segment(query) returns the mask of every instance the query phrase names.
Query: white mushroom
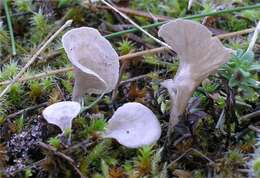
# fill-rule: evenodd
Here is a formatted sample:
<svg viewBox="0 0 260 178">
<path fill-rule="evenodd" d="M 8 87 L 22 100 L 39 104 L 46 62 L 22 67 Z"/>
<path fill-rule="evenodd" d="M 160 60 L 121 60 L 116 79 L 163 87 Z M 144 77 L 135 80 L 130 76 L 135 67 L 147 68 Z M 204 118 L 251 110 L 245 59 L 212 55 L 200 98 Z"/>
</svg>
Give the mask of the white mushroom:
<svg viewBox="0 0 260 178">
<path fill-rule="evenodd" d="M 172 105 L 170 123 L 170 127 L 172 127 L 178 123 L 180 117 L 184 112 L 188 102 L 194 91 L 199 84 L 211 74 L 215 72 L 221 65 L 227 62 L 231 55 L 232 50 L 225 48 L 222 44 L 219 39 L 211 36 L 211 32 L 204 26 L 198 23 L 188 20 L 183 20 L 179 19 L 174 21 L 169 22 L 161 27 L 159 31 L 159 36 L 163 38 L 172 48 L 178 55 L 180 59 L 180 64 L 177 72 L 173 80 L 172 79 L 164 81 L 161 85 L 167 88 L 171 98 Z"/>
<path fill-rule="evenodd" d="M 127 147 L 134 148 L 140 147 L 146 145 L 152 144 L 160 138 L 161 132 L 160 124 L 157 118 L 151 110 L 145 106 L 139 103 L 134 102 L 130 103 L 127 103 L 117 109 L 110 120 L 109 119 L 107 129 L 102 137 L 107 138 L 113 138 L 117 140 L 121 144 Z"/>
<path fill-rule="evenodd" d="M 44 109 L 42 113 L 44 118 L 50 123 L 55 125 L 59 127 L 62 131 L 64 133 L 66 129 L 70 129 L 72 125 L 72 121 L 80 112 L 81 107 L 79 103 L 77 102 L 67 101 L 63 101 L 65 102 L 59 102 L 51 105 Z"/>
<path fill-rule="evenodd" d="M 74 86 L 72 100 L 79 102 L 86 93 L 93 93 L 97 94 L 106 93 L 112 91 L 115 87 L 118 80 L 119 74 L 119 57 L 116 52 L 108 41 L 95 29 L 87 27 L 82 27 L 68 31 L 62 38 L 62 42 L 69 59 L 73 65 L 75 69 L 75 84 Z"/>
</svg>

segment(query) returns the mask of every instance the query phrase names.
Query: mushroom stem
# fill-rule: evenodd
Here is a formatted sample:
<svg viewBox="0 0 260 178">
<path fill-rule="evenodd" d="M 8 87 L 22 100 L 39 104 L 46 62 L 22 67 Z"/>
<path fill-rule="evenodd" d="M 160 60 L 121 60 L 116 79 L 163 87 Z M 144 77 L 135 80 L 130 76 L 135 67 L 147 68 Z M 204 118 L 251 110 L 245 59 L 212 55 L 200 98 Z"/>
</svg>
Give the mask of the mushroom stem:
<svg viewBox="0 0 260 178">
<path fill-rule="evenodd" d="M 169 123 L 168 132 L 167 137 L 168 135 L 168 139 L 172 138 L 170 137 L 173 132 L 173 130 L 174 126 L 178 123 L 184 112 L 189 100 L 191 97 L 196 88 L 200 83 L 200 81 L 190 80 L 192 79 L 187 78 L 187 80 L 184 80 L 177 76 L 176 77 L 173 81 L 172 79 L 164 81 L 164 82 L 160 84 L 167 89 L 169 93 L 172 103 Z"/>
<path fill-rule="evenodd" d="M 76 79 L 74 83 L 72 94 L 72 101 L 79 102 L 77 103 L 82 103 L 83 101 L 83 99 L 85 92 L 86 91 L 82 90 L 80 86 L 81 86 L 79 81 L 81 80 L 78 80 L 78 77 L 80 77 L 80 75 L 76 75 L 79 73 L 75 72 L 75 77 Z M 75 68 L 74 70 L 76 70 Z"/>
</svg>

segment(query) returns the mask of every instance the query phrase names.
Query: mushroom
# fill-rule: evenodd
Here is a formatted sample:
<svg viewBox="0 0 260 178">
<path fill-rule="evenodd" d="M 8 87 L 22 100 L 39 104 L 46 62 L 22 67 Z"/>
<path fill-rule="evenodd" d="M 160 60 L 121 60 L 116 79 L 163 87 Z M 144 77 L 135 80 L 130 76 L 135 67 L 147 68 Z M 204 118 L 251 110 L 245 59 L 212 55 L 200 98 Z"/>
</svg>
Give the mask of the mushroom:
<svg viewBox="0 0 260 178">
<path fill-rule="evenodd" d="M 162 37 L 166 43 L 170 45 L 180 58 L 180 64 L 177 72 L 174 79 L 169 79 L 164 81 L 161 85 L 167 89 L 170 95 L 172 104 L 169 129 L 174 127 L 178 122 L 181 116 L 184 112 L 188 102 L 194 91 L 199 84 L 211 74 L 217 71 L 218 68 L 223 64 L 227 62 L 231 55 L 232 50 L 225 48 L 222 44 L 218 38 L 211 36 L 211 32 L 204 26 L 198 23 L 188 20 L 177 19 L 179 20 L 171 21 L 161 27 L 158 33 L 160 37 Z"/>
<path fill-rule="evenodd" d="M 57 126 L 62 130 L 62 134 L 63 133 L 67 130 L 65 129 L 71 129 L 72 124 L 72 120 L 80 113 L 81 107 L 79 103 L 78 102 L 68 101 L 62 101 L 64 102 L 59 102 L 51 105 L 44 109 L 42 113 L 43 116 L 48 122 Z"/>
<path fill-rule="evenodd" d="M 119 75 L 119 56 L 113 48 L 111 44 L 95 29 L 87 27 L 82 27 L 80 28 L 76 28 L 69 31 L 62 37 L 62 42 L 69 59 L 74 66 L 75 76 L 75 82 L 73 91 L 72 100 L 75 101 L 80 102 L 85 93 L 93 94 L 101 94 L 106 93 L 112 91 L 115 87 L 117 83 Z"/>
<path fill-rule="evenodd" d="M 113 138 L 117 140 L 121 144 L 127 147 L 131 148 L 135 148 L 151 144 L 158 140 L 160 138 L 161 132 L 160 124 L 157 118 L 151 110 L 145 106 L 139 103 L 134 102 L 130 102 L 125 104 L 117 109 L 110 120 L 108 121 L 108 125 L 106 130 L 103 134 L 103 138 Z"/>
</svg>

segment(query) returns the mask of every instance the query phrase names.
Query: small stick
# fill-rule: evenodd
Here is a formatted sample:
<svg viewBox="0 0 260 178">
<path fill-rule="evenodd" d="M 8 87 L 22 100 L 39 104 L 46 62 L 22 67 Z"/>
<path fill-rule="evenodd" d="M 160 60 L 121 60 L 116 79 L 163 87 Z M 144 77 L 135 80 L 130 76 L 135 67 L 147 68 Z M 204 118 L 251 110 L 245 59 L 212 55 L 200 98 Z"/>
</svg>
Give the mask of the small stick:
<svg viewBox="0 0 260 178">
<path fill-rule="evenodd" d="M 255 46 L 256 41 L 258 37 L 258 35 L 260 32 L 260 21 L 259 21 L 255 29 L 255 31 L 249 45 L 247 51 L 244 53 L 247 53 L 253 51 L 253 47 Z"/>
<path fill-rule="evenodd" d="M 19 115 L 25 113 L 23 112 L 27 112 L 38 108 L 44 107 L 48 105 L 48 102 L 45 102 L 38 105 L 32 106 L 31 106 L 27 108 L 21 110 L 17 112 L 11 114 L 6 117 L 6 119 L 11 119 Z"/>
<path fill-rule="evenodd" d="M 246 34 L 250 33 L 255 31 L 255 27 L 247 29 L 246 29 L 239 31 L 227 33 L 222 34 L 215 36 L 218 37 L 219 39 L 223 39 L 235 36 Z"/>
<path fill-rule="evenodd" d="M 260 110 L 253 112 L 249 114 L 245 115 L 239 118 L 241 119 L 238 119 L 242 122 L 244 122 L 256 117 L 260 116 Z"/>
<path fill-rule="evenodd" d="M 63 68 L 55 70 L 45 72 L 37 74 L 33 76 L 25 77 L 21 78 L 16 82 L 22 82 L 30 80 L 43 78 L 48 76 L 71 71 L 75 68 L 72 67 L 65 67 L 67 68 Z M 167 51 L 167 48 L 165 47 L 158 47 L 160 48 L 156 48 L 143 51 L 138 52 L 125 55 L 119 57 L 120 60 L 123 61 L 129 59 L 138 57 L 143 56 L 148 54 L 152 54 L 164 51 Z M 11 83 L 12 81 L 13 80 L 8 80 L 6 81 L 0 82 L 0 85 L 7 85 Z"/>
<path fill-rule="evenodd" d="M 63 152 L 67 154 L 69 154 L 73 152 L 76 152 L 74 151 L 81 147 L 82 148 L 86 149 L 87 148 L 93 145 L 95 142 L 91 142 L 90 140 L 86 140 L 82 141 L 76 144 L 71 146 L 65 150 Z"/>
<path fill-rule="evenodd" d="M 197 149 L 193 148 L 190 148 L 187 150 L 181 155 L 176 159 L 170 163 L 167 167 L 170 168 L 172 166 L 181 159 L 187 154 L 190 152 L 195 152 L 201 156 L 202 157 L 209 162 L 210 165 L 214 165 L 215 163 L 215 162 L 199 151 Z"/>
<path fill-rule="evenodd" d="M 73 67 L 67 67 L 65 68 L 58 69 L 56 70 L 48 71 L 37 74 L 33 76 L 30 76 L 21 78 L 15 82 L 22 82 L 30 80 L 40 79 L 45 77 L 57 74 L 62 73 L 68 72 L 73 70 Z M 6 85 L 10 84 L 12 80 L 6 80 L 8 81 L 1 82 L 0 85 Z"/>
<path fill-rule="evenodd" d="M 207 13 L 198 14 L 182 17 L 179 18 L 186 19 L 196 19 L 208 16 L 216 16 L 228 13 L 231 13 L 240 11 L 256 9 L 260 8 L 260 3 L 252 5 L 249 6 L 239 7 L 234 8 L 226 9 L 220 11 L 216 11 Z M 131 29 L 125 30 L 113 33 L 106 36 L 107 38 L 111 38 L 121 36 L 128 33 L 137 32 L 138 30 L 137 28 L 133 28 Z M 144 29 L 148 29 L 160 26 L 166 23 L 165 22 L 165 21 L 161 22 L 155 22 L 155 23 L 143 26 L 141 27 Z"/>
<path fill-rule="evenodd" d="M 86 106 L 81 109 L 80 113 L 82 113 L 87 110 L 91 108 L 97 104 L 103 97 L 105 94 L 106 93 L 102 93 L 97 99 L 90 104 Z"/>
<path fill-rule="evenodd" d="M 101 0 L 101 2 L 102 2 L 112 9 L 116 12 L 118 13 L 124 18 L 132 24 L 141 31 L 149 37 L 153 39 L 155 41 L 163 46 L 167 47 L 168 49 L 172 49 L 169 45 L 162 41 L 156 38 L 152 35 L 146 31 L 140 26 L 131 19 L 125 14 L 120 11 L 109 3 L 104 0 Z"/>
<path fill-rule="evenodd" d="M 71 158 L 63 153 L 56 150 L 56 149 L 49 145 L 42 142 L 38 142 L 39 147 L 40 147 L 51 152 L 53 154 L 60 157 L 61 158 L 63 158 L 65 160 L 71 165 L 81 178 L 84 178 L 85 177 L 77 167 L 75 164 L 75 161 Z"/>
<path fill-rule="evenodd" d="M 172 20 L 173 18 L 165 16 L 157 15 L 152 14 L 141 11 L 131 9 L 123 7 L 120 7 L 116 6 L 116 8 L 120 11 L 129 15 L 136 16 L 144 17 L 153 19 L 162 20 Z M 104 9 L 113 10 L 112 8 L 105 6 L 100 5 L 96 5 L 95 7 L 100 9 Z"/>
<path fill-rule="evenodd" d="M 16 76 L 12 81 L 11 79 L 11 81 L 1 93 L 0 96 L 0 98 L 4 96 L 4 94 L 8 92 L 8 91 L 11 87 L 23 74 L 31 65 L 37 58 L 42 51 L 46 48 L 48 44 L 52 42 L 60 32 L 64 30 L 64 29 L 72 24 L 72 20 L 68 20 L 65 24 L 50 37 L 46 42 L 32 57 L 28 62 Z"/>
<path fill-rule="evenodd" d="M 256 127 L 253 125 L 249 125 L 248 128 L 256 132 L 256 133 L 260 133 L 260 129 Z"/>
<path fill-rule="evenodd" d="M 176 159 L 171 162 L 167 167 L 168 168 L 172 167 L 173 165 L 181 159 L 187 154 L 191 151 L 192 151 L 192 148 L 190 148 L 187 150 Z"/>
<path fill-rule="evenodd" d="M 6 176 L 14 176 L 18 173 L 25 170 L 26 169 L 36 167 L 42 165 L 47 159 L 48 158 L 44 158 L 40 160 L 24 167 L 18 168 L 14 167 L 16 166 L 9 166 L 11 167 L 6 168 L 5 169 L 5 170 L 4 170 L 0 170 L 0 173 L 2 173 Z M 11 172 L 12 173 L 7 174 L 7 171 L 4 171 L 7 170 L 9 169 L 7 168 L 11 169 L 9 168 L 15 168 L 17 169 L 13 169 L 15 170 Z"/>
<path fill-rule="evenodd" d="M 150 76 L 148 75 L 152 73 L 146 73 L 148 74 L 145 74 L 134 77 L 131 78 L 120 82 L 119 85 L 120 86 L 130 82 L 136 81 L 142 79 L 149 77 Z"/>
</svg>

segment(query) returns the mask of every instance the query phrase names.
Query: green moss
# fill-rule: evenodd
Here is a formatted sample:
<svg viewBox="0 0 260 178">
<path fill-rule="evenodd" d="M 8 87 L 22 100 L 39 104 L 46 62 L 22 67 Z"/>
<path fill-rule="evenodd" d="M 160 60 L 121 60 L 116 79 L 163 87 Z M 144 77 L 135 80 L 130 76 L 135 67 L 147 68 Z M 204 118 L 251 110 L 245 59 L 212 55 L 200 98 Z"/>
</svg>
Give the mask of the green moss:
<svg viewBox="0 0 260 178">
<path fill-rule="evenodd" d="M 49 144 L 54 147 L 54 148 L 59 149 L 61 145 L 61 141 L 59 137 L 57 136 L 55 137 L 51 137 L 48 141 Z"/>
<path fill-rule="evenodd" d="M 0 72 L 0 81 L 10 80 L 11 79 L 18 73 L 19 69 L 19 67 L 16 62 L 12 62 L 8 64 L 4 64 L 4 65 L 1 71 Z"/>
<path fill-rule="evenodd" d="M 9 92 L 7 100 L 11 103 L 16 106 L 20 106 L 21 102 L 24 100 L 23 96 L 24 92 L 24 89 L 21 83 L 16 83 L 12 85 Z"/>
</svg>

